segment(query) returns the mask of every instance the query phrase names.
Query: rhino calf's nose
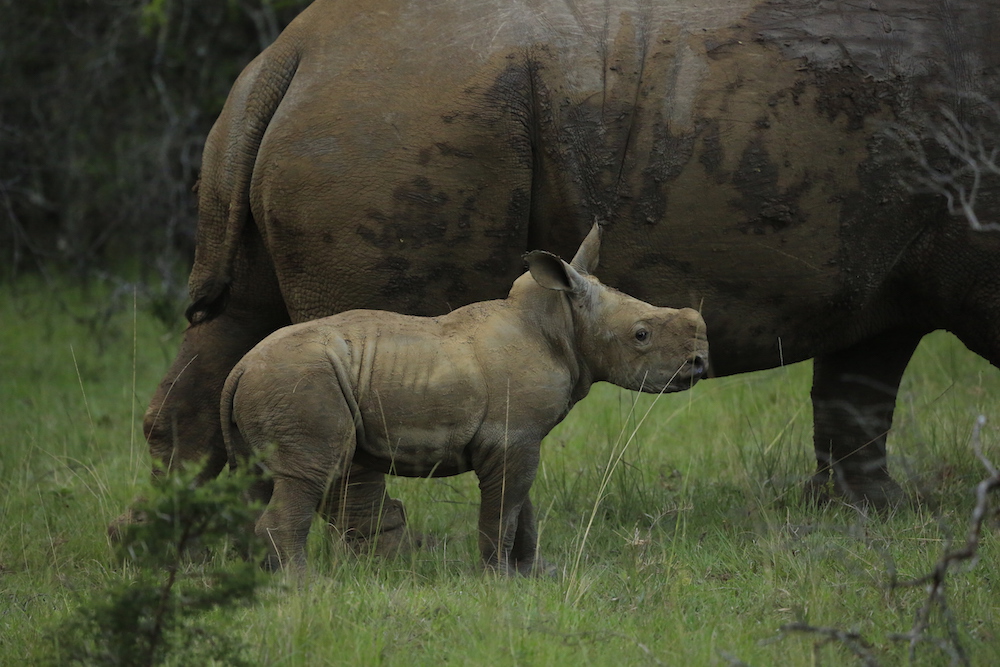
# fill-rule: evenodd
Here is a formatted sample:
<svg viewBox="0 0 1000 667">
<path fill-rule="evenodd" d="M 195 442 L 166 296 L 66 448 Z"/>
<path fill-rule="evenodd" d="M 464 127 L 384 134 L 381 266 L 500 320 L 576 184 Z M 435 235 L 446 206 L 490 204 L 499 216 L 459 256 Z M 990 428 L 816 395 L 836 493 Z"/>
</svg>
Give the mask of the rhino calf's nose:
<svg viewBox="0 0 1000 667">
<path fill-rule="evenodd" d="M 708 366 L 707 356 L 697 352 L 692 358 L 690 362 L 691 364 L 691 372 L 692 378 L 701 378 L 705 376 L 707 372 Z"/>
</svg>

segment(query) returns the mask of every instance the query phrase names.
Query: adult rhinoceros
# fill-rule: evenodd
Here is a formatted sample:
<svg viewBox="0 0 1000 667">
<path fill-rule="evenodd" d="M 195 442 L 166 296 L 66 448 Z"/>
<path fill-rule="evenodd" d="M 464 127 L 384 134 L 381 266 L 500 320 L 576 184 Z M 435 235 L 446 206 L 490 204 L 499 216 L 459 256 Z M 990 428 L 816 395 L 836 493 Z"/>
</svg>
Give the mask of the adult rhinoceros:
<svg viewBox="0 0 1000 667">
<path fill-rule="evenodd" d="M 203 477 L 217 475 L 226 461 L 218 414 L 220 390 L 229 370 L 260 338 L 281 326 L 360 307 L 436 315 L 472 301 L 502 297 L 523 266 L 521 253 L 539 247 L 567 256 L 595 219 L 606 223 L 603 259 L 605 281 L 652 303 L 700 308 L 707 322 L 716 376 L 738 373 L 814 358 L 815 481 L 853 500 L 883 505 L 901 494 L 886 468 L 885 442 L 900 376 L 921 336 L 944 327 L 994 364 L 1000 363 L 1000 234 L 977 232 L 948 212 L 943 198 L 913 194 L 899 181 L 909 162 L 881 130 L 888 124 L 910 126 L 950 98 L 975 121 L 974 96 L 997 101 L 1000 88 L 1000 4 L 992 0 L 788 0 L 458 0 L 442 2 L 318 0 L 242 73 L 206 143 L 199 195 L 200 217 L 187 332 L 176 360 L 152 400 L 144 424 L 153 458 L 168 466 L 208 456 Z M 351 523 L 371 534 L 365 513 L 387 508 L 381 527 L 389 532 L 402 525 L 402 510 L 386 499 L 381 475 L 356 470 L 351 479 L 365 479 Z"/>
</svg>

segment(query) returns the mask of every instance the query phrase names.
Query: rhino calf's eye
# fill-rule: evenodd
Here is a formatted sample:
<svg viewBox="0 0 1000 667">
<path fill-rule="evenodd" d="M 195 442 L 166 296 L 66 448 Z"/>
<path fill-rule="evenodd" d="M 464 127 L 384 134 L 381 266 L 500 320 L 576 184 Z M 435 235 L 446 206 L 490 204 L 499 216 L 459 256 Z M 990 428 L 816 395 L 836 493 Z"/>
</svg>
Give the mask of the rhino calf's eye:
<svg viewBox="0 0 1000 667">
<path fill-rule="evenodd" d="M 649 337 L 649 332 L 644 329 L 639 329 L 634 334 L 637 341 L 641 342 L 645 342 Z"/>
</svg>

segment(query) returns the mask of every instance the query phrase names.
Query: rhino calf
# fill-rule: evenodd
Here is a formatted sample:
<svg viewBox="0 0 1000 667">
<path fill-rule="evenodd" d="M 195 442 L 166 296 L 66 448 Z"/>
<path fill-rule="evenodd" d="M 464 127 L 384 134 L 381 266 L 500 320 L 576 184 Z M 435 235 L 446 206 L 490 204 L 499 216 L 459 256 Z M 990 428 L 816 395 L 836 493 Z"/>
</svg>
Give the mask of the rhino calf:
<svg viewBox="0 0 1000 667">
<path fill-rule="evenodd" d="M 361 309 L 283 328 L 260 342 L 232 369 L 222 392 L 221 419 L 231 467 L 258 455 L 272 479 L 254 486 L 256 497 L 268 504 L 256 524 L 256 532 L 270 547 L 265 566 L 304 568 L 307 536 L 314 512 L 321 510 L 334 522 L 336 511 L 350 511 L 347 483 L 352 460 L 373 471 L 405 476 L 448 476 L 475 470 L 481 492 L 478 543 L 484 565 L 504 573 L 530 573 L 536 569 L 537 534 L 529 491 L 536 473 L 541 440 L 596 383 L 604 380 L 634 391 L 665 392 L 687 389 L 706 373 L 708 356 L 704 322 L 697 310 L 656 307 L 602 285 L 591 273 L 598 263 L 601 229 L 596 224 L 570 264 L 545 251 L 525 254 L 529 271 L 516 280 L 506 299 L 471 304 L 440 317 L 418 317 Z"/>
</svg>

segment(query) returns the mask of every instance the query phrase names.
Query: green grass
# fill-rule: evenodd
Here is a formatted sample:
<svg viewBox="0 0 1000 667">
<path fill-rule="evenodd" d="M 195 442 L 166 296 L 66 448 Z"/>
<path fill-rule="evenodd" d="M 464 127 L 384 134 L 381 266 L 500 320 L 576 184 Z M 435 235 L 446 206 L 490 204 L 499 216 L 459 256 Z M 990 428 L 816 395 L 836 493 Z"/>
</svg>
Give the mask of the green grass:
<svg viewBox="0 0 1000 667">
<path fill-rule="evenodd" d="M 909 630 L 927 595 L 922 588 L 890 588 L 888 583 L 928 573 L 952 539 L 964 541 L 976 483 L 985 476 L 968 443 L 976 414 L 992 419 L 982 436 L 987 451 L 998 462 L 1000 373 L 944 332 L 926 338 L 904 378 L 890 450 L 892 471 L 903 484 L 926 495 L 925 504 L 877 519 L 838 505 L 820 509 L 802 505 L 800 488 L 812 469 L 809 364 L 704 382 L 690 392 L 656 398 L 599 385 L 547 439 L 532 496 L 540 519 L 542 555 L 561 567 L 554 580 L 500 579 L 477 570 L 475 527 L 478 493 L 473 476 L 430 480 L 393 480 L 389 490 L 406 503 L 411 528 L 437 537 L 437 547 L 386 561 L 349 556 L 316 525 L 309 544 L 313 571 L 307 586 L 299 590 L 275 576 L 256 604 L 207 615 L 203 630 L 236 633 L 258 664 L 461 665 L 638 664 L 699 665 L 829 665 L 862 664 L 843 644 L 804 634 L 779 635 L 780 626 L 794 621 L 860 632 L 881 665 L 909 664 L 908 646 L 889 637 Z M 140 426 L 142 412 L 179 342 L 180 327 L 171 332 L 130 299 L 109 310 L 110 290 L 59 284 L 59 302 L 38 282 L 23 279 L 0 295 L 0 665 L 39 661 L 49 649 L 44 635 L 80 603 L 129 575 L 116 561 L 103 531 L 147 481 L 148 463 Z M 947 580 L 949 601 L 971 664 L 1000 664 L 998 548 L 995 521 L 985 531 L 977 565 L 956 567 Z M 915 648 L 915 665 L 947 665 L 947 656 L 928 642 Z M 935 612 L 929 634 L 946 639 L 946 622 Z"/>
</svg>

